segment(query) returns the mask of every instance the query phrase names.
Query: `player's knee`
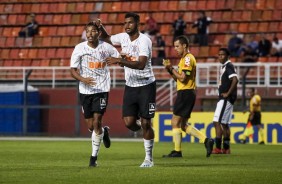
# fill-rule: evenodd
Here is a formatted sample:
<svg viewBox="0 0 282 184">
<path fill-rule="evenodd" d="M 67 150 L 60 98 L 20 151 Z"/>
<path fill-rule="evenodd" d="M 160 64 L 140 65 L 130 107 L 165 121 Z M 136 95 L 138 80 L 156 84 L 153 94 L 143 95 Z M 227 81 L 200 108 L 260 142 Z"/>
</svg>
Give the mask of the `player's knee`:
<svg viewBox="0 0 282 184">
<path fill-rule="evenodd" d="M 125 126 L 132 131 L 136 131 L 140 130 L 140 126 L 135 125 L 131 123 L 125 123 Z"/>
</svg>

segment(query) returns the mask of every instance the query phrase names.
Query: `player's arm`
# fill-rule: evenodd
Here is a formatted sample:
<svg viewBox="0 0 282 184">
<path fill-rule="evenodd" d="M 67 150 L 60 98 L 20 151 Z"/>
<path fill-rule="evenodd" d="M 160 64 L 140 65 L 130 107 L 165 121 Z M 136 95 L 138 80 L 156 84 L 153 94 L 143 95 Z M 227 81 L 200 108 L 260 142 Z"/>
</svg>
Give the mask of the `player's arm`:
<svg viewBox="0 0 282 184">
<path fill-rule="evenodd" d="M 124 58 L 120 58 L 110 57 L 106 58 L 106 60 L 107 64 L 111 65 L 112 64 L 118 64 L 122 66 L 125 66 L 129 68 L 134 69 L 142 70 L 144 69 L 146 64 L 148 60 L 148 57 L 146 56 L 139 56 L 139 57 L 138 61 L 129 61 L 128 59 Z"/>
<path fill-rule="evenodd" d="M 82 77 L 78 72 L 78 69 L 76 68 L 71 68 L 70 71 L 71 72 L 71 76 L 75 79 L 84 83 L 87 85 L 92 86 L 96 84 L 95 80 L 94 79 L 89 77 L 87 78 Z"/>
<path fill-rule="evenodd" d="M 237 85 L 238 81 L 237 76 L 234 76 L 229 79 L 232 80 L 231 85 L 228 91 L 229 92 L 223 93 L 221 94 L 223 98 L 227 98 L 235 89 Z"/>
<path fill-rule="evenodd" d="M 97 20 L 93 21 L 99 28 L 101 32 L 100 36 L 99 38 L 104 41 L 110 44 L 112 44 L 110 37 L 111 37 L 106 30 L 101 21 L 101 19 L 95 19 Z"/>
</svg>

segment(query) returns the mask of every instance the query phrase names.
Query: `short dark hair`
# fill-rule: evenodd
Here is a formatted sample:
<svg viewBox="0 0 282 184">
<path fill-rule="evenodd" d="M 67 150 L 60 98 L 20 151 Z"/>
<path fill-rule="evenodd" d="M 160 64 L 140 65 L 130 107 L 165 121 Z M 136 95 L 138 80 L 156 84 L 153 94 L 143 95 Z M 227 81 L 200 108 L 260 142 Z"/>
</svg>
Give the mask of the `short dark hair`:
<svg viewBox="0 0 282 184">
<path fill-rule="evenodd" d="M 255 93 L 255 88 L 249 88 L 251 92 Z"/>
<path fill-rule="evenodd" d="M 176 37 L 174 40 L 174 42 L 177 41 L 181 42 L 179 43 L 183 45 L 184 44 L 188 45 L 186 46 L 189 47 L 189 39 L 184 35 L 183 35 Z"/>
<path fill-rule="evenodd" d="M 220 48 L 219 51 L 224 51 L 227 56 L 230 56 L 230 51 L 226 48 Z"/>
<path fill-rule="evenodd" d="M 86 28 L 91 26 L 95 27 L 99 32 L 100 30 L 98 26 L 97 26 L 95 22 L 92 21 L 90 22 L 87 24 L 86 23 L 85 29 L 86 31 Z"/>
<path fill-rule="evenodd" d="M 140 21 L 140 16 L 138 14 L 131 12 L 129 12 L 125 14 L 125 18 L 128 18 L 133 17 L 134 21 L 137 23 L 141 22 Z"/>
</svg>

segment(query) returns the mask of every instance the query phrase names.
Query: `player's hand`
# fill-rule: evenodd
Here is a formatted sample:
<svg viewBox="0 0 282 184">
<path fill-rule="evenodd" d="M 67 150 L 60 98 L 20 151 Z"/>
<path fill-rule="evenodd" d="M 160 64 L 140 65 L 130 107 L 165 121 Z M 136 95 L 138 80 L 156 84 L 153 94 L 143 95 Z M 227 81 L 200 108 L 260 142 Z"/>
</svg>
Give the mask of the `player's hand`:
<svg viewBox="0 0 282 184">
<path fill-rule="evenodd" d="M 169 59 L 163 59 L 163 65 L 164 65 L 166 69 L 170 69 L 172 67 L 171 63 Z"/>
<path fill-rule="evenodd" d="M 98 18 L 94 20 L 93 23 L 95 23 L 98 27 L 99 29 L 100 27 L 102 24 L 102 23 L 101 19 Z"/>
<path fill-rule="evenodd" d="M 108 57 L 107 59 L 106 57 L 106 61 L 107 65 L 117 64 L 121 64 L 120 63 L 121 58 Z"/>
<path fill-rule="evenodd" d="M 230 95 L 227 93 L 221 93 L 221 94 L 223 98 L 226 98 Z"/>
<path fill-rule="evenodd" d="M 89 78 L 84 78 L 82 82 L 86 84 L 87 85 L 91 86 L 95 86 L 96 84 L 96 83 L 95 79 L 88 77 Z"/>
</svg>

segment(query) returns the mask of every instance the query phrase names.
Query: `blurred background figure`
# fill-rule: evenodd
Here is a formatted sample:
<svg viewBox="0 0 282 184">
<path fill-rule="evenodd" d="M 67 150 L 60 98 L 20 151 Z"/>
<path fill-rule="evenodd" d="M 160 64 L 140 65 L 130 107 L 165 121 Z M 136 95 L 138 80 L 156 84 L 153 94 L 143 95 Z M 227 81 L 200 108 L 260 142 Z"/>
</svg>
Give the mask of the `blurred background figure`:
<svg viewBox="0 0 282 184">
<path fill-rule="evenodd" d="M 254 88 L 250 88 L 248 91 L 248 96 L 250 97 L 249 108 L 249 114 L 247 122 L 247 124 L 251 124 L 251 126 L 255 126 L 258 128 L 259 136 L 259 144 L 264 144 L 264 135 L 263 128 L 261 122 L 261 96 L 256 93 Z M 241 139 L 240 140 L 241 143 L 244 144 L 246 143 L 246 138 L 253 134 L 253 127 L 249 127 L 249 129 L 246 127 Z M 251 128 L 252 131 L 248 130 Z"/>
<path fill-rule="evenodd" d="M 174 43 L 174 39 L 179 36 L 187 34 L 186 33 L 185 31 L 186 27 L 186 23 L 183 19 L 184 14 L 181 13 L 178 18 L 178 19 L 174 21 L 172 25 L 173 41 Z"/>
<path fill-rule="evenodd" d="M 39 33 L 39 26 L 36 20 L 35 19 L 35 14 L 31 13 L 28 18 L 28 23 L 24 26 L 26 27 L 23 27 L 19 33 L 19 37 L 33 37 Z"/>
<path fill-rule="evenodd" d="M 266 38 L 265 34 L 262 33 L 261 35 L 260 33 L 261 39 L 258 44 L 258 52 L 259 56 L 266 57 L 264 56 L 269 56 L 271 51 L 271 47 L 272 45 L 270 41 Z"/>
<path fill-rule="evenodd" d="M 146 19 L 144 31 L 145 34 L 150 35 L 148 36 L 152 38 L 150 39 L 154 39 L 155 36 L 159 30 L 158 25 L 156 21 L 152 16 L 152 12 L 151 14 L 150 12 L 148 17 L 146 17 Z"/>
<path fill-rule="evenodd" d="M 157 56 L 153 62 L 153 65 L 162 65 L 162 62 L 164 58 L 166 58 L 165 50 L 165 46 L 166 46 L 165 42 L 161 34 L 159 33 L 157 33 L 156 36 L 156 47 L 155 45 L 154 49 L 157 50 Z"/>
<path fill-rule="evenodd" d="M 197 44 L 198 42 L 200 46 L 207 46 L 208 44 L 208 36 L 209 32 L 208 27 L 212 21 L 213 20 L 209 17 L 207 17 L 204 11 L 201 11 L 198 18 L 194 23 L 192 27 L 195 28 L 196 26 L 197 30 Z"/>
<path fill-rule="evenodd" d="M 239 37 L 238 36 L 237 32 L 232 32 L 232 36 L 233 35 L 230 39 L 228 43 L 228 48 L 231 54 L 231 57 L 236 57 L 240 56 L 239 50 L 243 43 L 243 40 Z"/>
<path fill-rule="evenodd" d="M 272 43 L 272 52 L 271 50 L 272 56 L 281 57 L 282 57 L 282 40 L 279 40 L 278 37 L 274 37 Z"/>
</svg>

